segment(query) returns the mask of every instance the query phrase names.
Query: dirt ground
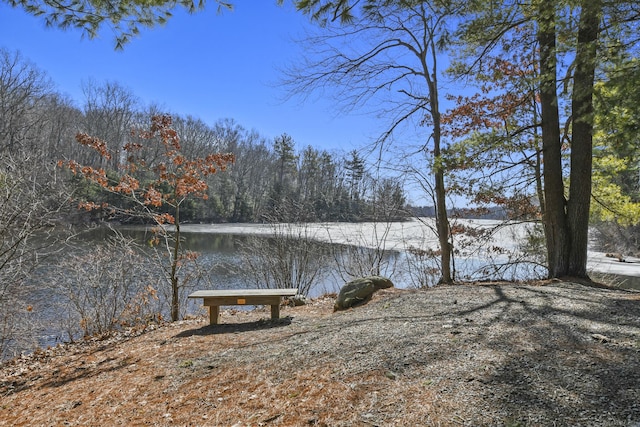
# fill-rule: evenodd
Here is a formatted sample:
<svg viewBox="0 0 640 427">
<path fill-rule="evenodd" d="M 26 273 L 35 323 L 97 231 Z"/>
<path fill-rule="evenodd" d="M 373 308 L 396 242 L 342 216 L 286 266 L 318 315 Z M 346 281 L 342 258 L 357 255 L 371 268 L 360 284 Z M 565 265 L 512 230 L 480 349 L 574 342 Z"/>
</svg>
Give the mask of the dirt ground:
<svg viewBox="0 0 640 427">
<path fill-rule="evenodd" d="M 38 352 L 0 365 L 0 426 L 116 426 L 120 425 L 193 426 L 640 426 L 640 292 L 601 288 L 568 282 L 548 282 L 531 284 L 466 284 L 422 290 L 382 290 L 366 305 L 334 313 L 332 296 L 325 296 L 300 307 L 283 307 L 280 322 L 269 322 L 269 308 L 246 312 L 231 310 L 222 311 L 222 325 L 208 326 L 204 317 L 122 334 Z"/>
</svg>

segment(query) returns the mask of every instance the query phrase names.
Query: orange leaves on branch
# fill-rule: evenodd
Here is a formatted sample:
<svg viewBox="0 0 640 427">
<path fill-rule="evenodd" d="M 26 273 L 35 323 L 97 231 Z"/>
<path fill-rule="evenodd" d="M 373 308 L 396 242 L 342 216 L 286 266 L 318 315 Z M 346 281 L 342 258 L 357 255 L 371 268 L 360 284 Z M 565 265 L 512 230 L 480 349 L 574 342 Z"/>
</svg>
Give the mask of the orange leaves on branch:
<svg viewBox="0 0 640 427">
<path fill-rule="evenodd" d="M 156 214 L 154 215 L 154 219 L 157 224 L 175 224 L 175 219 L 173 215 L 167 213 L 163 213 L 161 214 Z"/>
<path fill-rule="evenodd" d="M 126 160 L 119 170 L 120 177 L 109 182 L 105 170 L 88 166 L 84 166 L 74 161 L 59 161 L 57 166 L 68 168 L 75 175 L 81 175 L 110 192 L 126 196 L 140 207 L 152 208 L 160 210 L 166 204 L 177 210 L 182 202 L 190 196 L 202 199 L 208 199 L 208 185 L 205 177 L 226 169 L 227 165 L 236 161 L 233 154 L 212 153 L 204 157 L 188 159 L 181 151 L 180 139 L 177 133 L 172 127 L 172 118 L 168 115 L 156 115 L 151 118 L 151 124 L 148 130 L 133 129 L 130 135 L 132 139 L 121 147 Z M 112 157 L 106 143 L 102 140 L 80 132 L 76 137 L 78 143 L 96 150 L 104 160 L 108 160 Z M 175 224 L 175 218 L 171 214 L 150 212 L 146 209 L 144 215 L 158 224 Z M 104 206 L 92 202 L 83 202 L 80 207 L 90 211 Z M 151 159 L 144 159 L 147 153 L 152 153 Z M 143 176 L 146 180 L 141 182 Z"/>
<path fill-rule="evenodd" d="M 495 190 L 488 190 L 480 191 L 476 192 L 474 199 L 471 201 L 475 204 L 484 205 L 498 205 L 502 206 L 508 202 L 508 198 L 503 195 L 501 191 Z"/>
<path fill-rule="evenodd" d="M 159 245 L 160 243 L 160 236 L 157 234 L 155 234 L 153 238 L 151 238 L 148 242 L 149 246 L 154 247 Z M 156 233 L 155 231 L 154 233 Z"/>
<path fill-rule="evenodd" d="M 180 266 L 196 261 L 199 256 L 200 255 L 196 252 L 188 250 L 187 250 L 183 253 L 182 253 L 177 261 L 177 265 Z"/>
<path fill-rule="evenodd" d="M 163 202 L 163 197 L 162 193 L 157 190 L 153 187 L 149 187 L 144 194 L 143 199 L 145 205 L 150 206 L 158 207 L 162 206 Z"/>
<path fill-rule="evenodd" d="M 76 139 L 81 145 L 90 147 L 97 151 L 102 157 L 110 161 L 111 155 L 108 151 L 106 143 L 101 139 L 96 137 L 92 137 L 85 133 L 79 133 L 76 135 Z"/>
<path fill-rule="evenodd" d="M 188 250 L 182 255 L 184 259 L 192 260 L 196 260 L 199 256 L 200 255 L 196 252 Z"/>
<path fill-rule="evenodd" d="M 448 111 L 442 115 L 442 122 L 445 126 L 445 134 L 449 135 L 455 138 L 460 137 L 472 132 L 477 131 L 496 129 L 507 127 L 510 120 L 527 101 L 526 95 L 517 95 L 513 93 L 506 93 L 492 97 L 488 97 L 477 94 L 470 97 L 465 97 L 461 96 L 448 98 L 456 103 L 456 107 Z"/>
<path fill-rule="evenodd" d="M 184 164 L 186 161 L 185 157 L 182 155 L 176 155 L 173 159 L 173 163 L 175 166 L 179 166 L 184 165 Z"/>
<path fill-rule="evenodd" d="M 94 167 L 80 165 L 80 164 L 73 160 L 65 161 L 61 160 L 57 162 L 57 166 L 63 168 L 67 168 L 75 175 L 81 175 L 88 180 L 94 182 L 103 187 L 107 187 L 108 183 L 108 180 L 106 176 L 106 172 L 101 168 L 92 168 Z"/>
<path fill-rule="evenodd" d="M 165 161 L 155 164 L 152 170 L 159 177 L 156 186 L 160 185 L 161 180 L 174 189 L 175 197 L 183 198 L 190 195 L 204 199 L 208 198 L 206 192 L 208 188 L 204 177 L 226 170 L 227 165 L 235 161 L 235 156 L 231 154 L 214 153 L 202 158 L 188 159 L 181 152 L 180 138 L 175 130 L 171 128 L 172 118 L 168 115 L 158 115 L 152 117 L 150 130 L 134 132 L 132 134 L 142 139 L 159 141 L 164 149 L 164 157 Z M 149 197 L 148 200 L 159 200 L 158 197 Z M 168 201 L 168 196 L 162 198 Z M 138 149 L 137 145 L 131 148 Z"/>
<path fill-rule="evenodd" d="M 206 200 L 208 197 L 206 193 L 208 186 L 206 182 L 195 175 L 188 174 L 178 177 L 175 182 L 175 193 L 177 197 L 185 197 L 191 194 L 195 195 Z"/>
<path fill-rule="evenodd" d="M 127 142 L 123 147 L 124 151 L 131 153 L 134 152 L 142 150 L 143 146 L 142 144 L 135 142 Z M 131 160 L 134 157 L 130 157 Z"/>
<path fill-rule="evenodd" d="M 505 79 L 524 79 L 529 78 L 535 75 L 536 65 L 535 57 L 531 55 L 526 56 L 515 53 L 513 59 L 508 59 L 501 57 L 493 57 L 487 66 L 491 71 L 491 73 L 487 78 L 495 82 L 502 81 Z"/>
<path fill-rule="evenodd" d="M 92 202 L 80 202 L 78 205 L 78 209 L 82 209 L 88 211 L 90 211 L 103 208 L 108 208 L 108 204 L 104 203 L 99 204 Z"/>
<path fill-rule="evenodd" d="M 139 189 L 140 185 L 139 181 L 129 175 L 123 175 L 120 179 L 118 185 L 110 187 L 111 191 L 127 195 L 131 195 Z"/>
<path fill-rule="evenodd" d="M 173 151 L 181 151 L 180 139 L 176 131 L 171 127 L 172 123 L 172 119 L 170 115 L 164 115 L 156 115 L 151 118 L 151 125 L 149 130 L 144 130 L 132 131 L 132 136 L 137 136 L 143 139 L 149 140 L 158 137 L 164 146 L 166 147 L 167 153 L 171 153 Z"/>
<path fill-rule="evenodd" d="M 226 170 L 226 166 L 230 163 L 235 163 L 235 156 L 230 153 L 222 154 L 224 153 L 217 153 L 215 154 L 211 154 L 205 157 L 205 163 L 210 166 L 217 165 L 222 171 Z M 210 173 L 215 173 L 215 169 L 214 171 Z"/>
<path fill-rule="evenodd" d="M 505 130 L 514 125 L 514 121 L 531 109 L 536 102 L 538 95 L 535 91 L 536 85 L 532 83 L 537 75 L 537 70 L 535 56 L 520 52 L 514 51 L 509 59 L 502 56 L 487 58 L 483 71 L 478 76 L 478 80 L 482 82 L 479 93 L 472 96 L 449 96 L 448 99 L 455 102 L 456 106 L 443 115 L 442 122 L 445 126 L 444 133 L 453 137 L 457 138 L 476 131 L 483 131 L 501 129 Z"/>
<path fill-rule="evenodd" d="M 507 215 L 510 219 L 539 219 L 541 215 L 540 207 L 530 195 L 517 193 L 509 195 L 505 195 L 503 191 L 496 190 L 488 191 L 478 192 L 471 203 L 486 205 L 498 205 L 505 208 Z"/>
</svg>

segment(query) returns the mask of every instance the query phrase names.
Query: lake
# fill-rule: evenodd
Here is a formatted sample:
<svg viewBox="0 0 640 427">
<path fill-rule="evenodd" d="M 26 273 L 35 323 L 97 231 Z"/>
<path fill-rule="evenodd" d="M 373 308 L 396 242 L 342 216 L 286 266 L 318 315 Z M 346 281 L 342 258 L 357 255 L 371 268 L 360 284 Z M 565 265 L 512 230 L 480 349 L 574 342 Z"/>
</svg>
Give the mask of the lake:
<svg viewBox="0 0 640 427">
<path fill-rule="evenodd" d="M 437 239 L 427 218 L 400 223 L 342 223 L 289 225 L 231 224 L 183 225 L 184 247 L 199 254 L 197 261 L 198 274 L 182 297 L 188 314 L 203 313 L 200 301 L 186 300 L 186 293 L 199 289 L 219 289 L 264 287 L 265 281 L 255 275 L 256 271 L 283 270 L 285 265 L 299 271 L 303 262 L 312 263 L 311 269 L 317 268 L 318 272 L 306 276 L 308 288 L 305 293 L 312 297 L 325 293 L 336 292 L 352 277 L 378 273 L 391 278 L 399 288 L 433 286 L 438 277 L 438 258 L 434 251 L 437 247 Z M 31 334 L 31 344 L 13 346 L 12 353 L 33 349 L 33 342 L 45 347 L 69 340 L 69 335 L 78 333 L 77 320 L 61 312 L 60 298 L 52 289 L 52 284 L 72 278 L 73 268 L 60 275 L 57 264 L 73 262 L 76 270 L 86 270 L 95 275 L 99 263 L 90 257 L 111 232 L 107 229 L 95 229 L 80 235 L 76 243 L 58 254 L 37 270 L 28 286 L 28 302 L 33 308 L 25 317 L 25 336 Z M 525 226 L 500 227 L 495 221 L 466 221 L 464 225 L 490 231 L 489 238 L 465 238 L 456 235 L 456 247 L 462 248 L 455 258 L 456 277 L 461 280 L 504 279 L 508 280 L 544 277 L 544 269 L 534 264 L 518 264 L 518 245 L 527 235 Z M 630 277 L 640 277 L 640 264 L 615 262 L 601 254 L 590 251 L 590 268 L 609 274 L 625 274 Z M 153 237 L 151 232 L 139 227 L 119 227 L 118 231 L 144 245 Z M 80 274 L 72 290 L 78 292 L 87 285 Z M 261 258 L 273 259 L 286 264 L 260 263 Z M 308 251 L 313 254 L 311 260 L 298 257 Z M 157 265 L 150 261 L 147 265 L 158 271 Z M 130 273 L 130 277 L 144 273 L 136 270 Z M 116 253 L 116 261 L 125 258 Z M 287 239 L 273 238 L 279 234 Z M 166 296 L 160 295 L 160 305 Z M 306 246 L 297 247 L 301 240 Z"/>
<path fill-rule="evenodd" d="M 116 271 L 99 271 L 100 258 L 92 257 L 96 250 L 113 232 L 105 228 L 100 228 L 81 233 L 73 244 L 51 257 L 35 271 L 30 281 L 25 285 L 30 311 L 25 315 L 23 329 L 23 343 L 13 343 L 9 352 L 10 356 L 33 349 L 34 344 L 40 347 L 52 346 L 69 340 L 73 336 L 76 340 L 82 336 L 78 326 L 77 309 L 81 304 L 86 311 L 86 305 L 91 302 L 82 293 L 84 287 L 89 287 L 92 279 L 106 281 L 96 275 L 113 274 L 114 280 L 125 280 L 116 278 Z M 181 298 L 187 315 L 203 313 L 201 301 L 185 299 L 189 292 L 200 289 L 224 289 L 256 287 L 265 287 L 265 283 L 255 283 L 261 279 L 253 277 L 247 267 L 250 263 L 254 269 L 264 267 L 256 262 L 260 257 L 258 251 L 271 251 L 279 246 L 274 237 L 266 235 L 256 236 L 245 234 L 215 233 L 184 233 L 183 248 L 198 254 L 195 267 L 184 274 L 196 273 Z M 307 263 L 314 262 L 309 268 L 318 270 L 306 275 L 311 283 L 305 292 L 310 298 L 324 293 L 337 292 L 345 282 L 340 273 L 347 273 L 332 265 L 344 250 L 342 245 L 314 242 L 308 248 L 316 255 Z M 126 237 L 131 238 L 143 246 L 154 237 L 153 233 L 140 227 L 119 227 L 118 231 Z M 155 283 L 159 298 L 157 306 L 164 309 L 164 318 L 168 318 L 167 309 L 168 292 L 162 293 L 164 285 Z M 304 279 L 300 260 L 283 255 L 284 259 L 279 262 L 292 263 L 296 274 Z M 56 282 L 75 282 L 62 289 L 70 298 L 61 296 L 59 287 L 54 290 Z M 382 255 L 381 264 L 398 257 L 392 251 Z M 146 262 L 158 273 L 159 267 L 151 261 Z M 294 245 L 291 240 L 279 243 L 289 246 Z M 128 266 L 119 264 L 114 270 L 119 268 L 124 270 Z M 62 265 L 66 267 L 66 273 L 59 273 Z M 248 309 L 251 307 L 233 307 L 237 309 Z M 275 252 L 269 252 L 270 259 Z M 87 275 L 86 282 L 81 275 Z M 91 301 L 101 301 L 95 298 Z"/>
</svg>

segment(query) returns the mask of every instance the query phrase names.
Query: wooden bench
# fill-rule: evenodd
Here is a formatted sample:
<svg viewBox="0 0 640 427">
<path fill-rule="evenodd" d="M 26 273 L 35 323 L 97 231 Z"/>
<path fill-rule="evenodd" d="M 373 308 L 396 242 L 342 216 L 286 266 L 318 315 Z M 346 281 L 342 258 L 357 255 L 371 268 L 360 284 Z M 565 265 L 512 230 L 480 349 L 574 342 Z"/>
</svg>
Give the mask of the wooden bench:
<svg viewBox="0 0 640 427">
<path fill-rule="evenodd" d="M 189 295 L 188 298 L 203 298 L 204 302 L 203 305 L 209 307 L 209 315 L 210 325 L 214 325 L 219 323 L 219 307 L 229 305 L 271 305 L 271 319 L 279 319 L 280 313 L 280 304 L 283 297 L 294 297 L 297 293 L 297 289 L 293 288 L 285 289 L 243 289 L 221 290 L 205 290 L 197 291 Z"/>
</svg>

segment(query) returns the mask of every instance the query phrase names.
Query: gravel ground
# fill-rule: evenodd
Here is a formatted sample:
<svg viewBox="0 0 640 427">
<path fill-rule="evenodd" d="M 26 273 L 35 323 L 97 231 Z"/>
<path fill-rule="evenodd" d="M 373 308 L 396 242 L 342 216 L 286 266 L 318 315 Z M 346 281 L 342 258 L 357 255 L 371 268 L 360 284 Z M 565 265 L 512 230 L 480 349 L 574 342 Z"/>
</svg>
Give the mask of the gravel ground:
<svg viewBox="0 0 640 427">
<path fill-rule="evenodd" d="M 306 426 L 412 426 L 416 425 L 511 426 L 640 426 L 640 292 L 618 290 L 567 282 L 544 282 L 524 284 L 497 283 L 456 285 L 425 290 L 381 290 L 367 305 L 333 313 L 334 297 L 324 296 L 303 307 L 283 307 L 281 321 L 270 323 L 268 310 L 222 312 L 222 325 L 208 326 L 205 319 L 195 319 L 106 338 L 44 351 L 6 363 L 0 369 L 0 426 L 11 425 Z"/>
</svg>

